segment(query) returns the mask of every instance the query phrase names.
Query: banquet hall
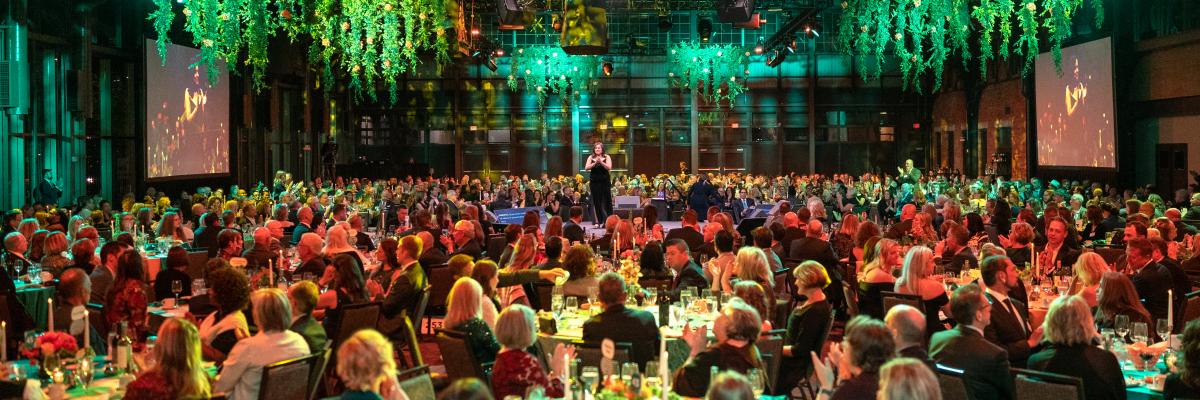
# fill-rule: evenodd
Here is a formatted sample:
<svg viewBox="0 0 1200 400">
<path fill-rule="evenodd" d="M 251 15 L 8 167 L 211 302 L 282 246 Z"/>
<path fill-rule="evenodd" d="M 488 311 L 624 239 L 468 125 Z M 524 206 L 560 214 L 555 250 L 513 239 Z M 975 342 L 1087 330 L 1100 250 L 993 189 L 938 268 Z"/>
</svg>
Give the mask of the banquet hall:
<svg viewBox="0 0 1200 400">
<path fill-rule="evenodd" d="M 0 243 L 0 399 L 632 399 L 843 400 L 1200 399 L 1200 314 L 1200 134 L 1200 77 L 1200 3 L 1186 0 L 5 0 L 0 6 L 0 155 Z"/>
</svg>

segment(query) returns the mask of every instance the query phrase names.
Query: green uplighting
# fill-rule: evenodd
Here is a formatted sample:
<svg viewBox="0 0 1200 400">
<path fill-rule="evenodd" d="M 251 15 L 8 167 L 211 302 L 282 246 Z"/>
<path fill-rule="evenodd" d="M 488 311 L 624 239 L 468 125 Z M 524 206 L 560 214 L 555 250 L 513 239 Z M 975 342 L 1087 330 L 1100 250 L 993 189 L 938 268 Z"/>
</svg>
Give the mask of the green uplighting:
<svg viewBox="0 0 1200 400">
<path fill-rule="evenodd" d="M 600 61 L 596 56 L 567 55 L 559 46 L 547 45 L 536 45 L 517 49 L 512 55 L 511 70 L 508 79 L 508 86 L 515 91 L 520 87 L 520 81 L 524 82 L 525 89 L 536 96 L 539 107 L 544 107 L 546 98 L 552 93 L 556 93 L 565 104 L 582 94 L 587 93 L 594 88 Z"/>
<path fill-rule="evenodd" d="M 695 88 L 706 98 L 715 103 L 728 100 L 731 105 L 736 97 L 747 90 L 744 81 L 747 69 L 744 51 L 739 47 L 730 44 L 720 45 L 710 45 L 697 42 L 682 42 L 672 46 L 668 53 L 668 60 L 670 64 L 669 75 L 674 85 L 689 88 Z"/>
</svg>

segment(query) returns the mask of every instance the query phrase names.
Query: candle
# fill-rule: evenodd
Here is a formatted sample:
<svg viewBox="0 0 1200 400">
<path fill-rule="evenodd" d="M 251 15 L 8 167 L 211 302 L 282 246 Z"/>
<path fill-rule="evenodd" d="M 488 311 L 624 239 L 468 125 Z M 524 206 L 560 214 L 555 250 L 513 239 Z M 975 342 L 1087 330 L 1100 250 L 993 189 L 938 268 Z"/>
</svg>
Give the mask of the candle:
<svg viewBox="0 0 1200 400">
<path fill-rule="evenodd" d="M 268 282 L 268 287 L 273 286 L 274 286 L 273 269 L 274 268 L 273 264 L 273 260 L 269 260 L 268 271 L 268 276 L 267 274 Z"/>
<path fill-rule="evenodd" d="M 83 349 L 90 349 L 90 325 L 89 312 L 85 308 L 83 317 L 84 321 L 84 331 L 83 329 L 84 344 Z"/>
<path fill-rule="evenodd" d="M 1173 289 L 1168 289 L 1168 312 L 1167 316 L 1168 326 L 1172 331 L 1173 329 Z"/>
<path fill-rule="evenodd" d="M 53 297 L 46 300 L 48 304 L 48 308 L 47 315 L 48 313 L 47 331 L 52 332 L 54 331 L 54 318 Z"/>
<path fill-rule="evenodd" d="M 0 362 L 7 361 L 7 335 L 6 331 L 7 327 L 7 321 L 0 321 Z"/>
<path fill-rule="evenodd" d="M 1031 256 L 1031 261 L 1035 268 L 1035 277 L 1039 278 L 1039 280 L 1041 276 L 1040 271 L 1040 264 L 1038 263 L 1036 250 L 1035 246 L 1031 242 L 1030 246 Z"/>
</svg>

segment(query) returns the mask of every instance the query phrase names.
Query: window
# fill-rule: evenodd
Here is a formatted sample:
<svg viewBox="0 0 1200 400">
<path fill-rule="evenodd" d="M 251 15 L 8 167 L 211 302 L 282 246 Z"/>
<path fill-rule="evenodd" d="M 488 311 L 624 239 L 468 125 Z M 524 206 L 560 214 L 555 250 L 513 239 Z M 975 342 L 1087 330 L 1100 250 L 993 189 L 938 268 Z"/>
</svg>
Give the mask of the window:
<svg viewBox="0 0 1200 400">
<path fill-rule="evenodd" d="M 895 127 L 885 126 L 880 128 L 880 141 L 885 142 L 891 142 L 895 141 Z"/>
<path fill-rule="evenodd" d="M 364 115 L 359 118 L 358 131 L 359 144 L 370 146 L 375 144 L 375 124 L 371 116 Z"/>
</svg>

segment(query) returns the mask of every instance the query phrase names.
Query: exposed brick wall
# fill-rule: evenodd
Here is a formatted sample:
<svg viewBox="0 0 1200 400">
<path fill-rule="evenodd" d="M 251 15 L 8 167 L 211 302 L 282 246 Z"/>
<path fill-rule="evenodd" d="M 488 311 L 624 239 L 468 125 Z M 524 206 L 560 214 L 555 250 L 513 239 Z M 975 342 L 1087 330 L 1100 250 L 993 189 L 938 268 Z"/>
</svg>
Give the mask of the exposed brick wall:
<svg viewBox="0 0 1200 400">
<path fill-rule="evenodd" d="M 985 87 L 980 101 L 979 120 L 980 126 L 988 130 L 988 139 L 992 141 L 987 147 L 987 154 L 980 155 L 979 160 L 989 161 L 997 149 L 995 132 L 998 127 L 1011 127 L 1012 151 L 1012 179 L 1027 179 L 1027 163 L 1026 98 L 1021 92 L 1021 80 L 1017 78 L 989 84 Z M 950 131 L 954 132 L 954 165 L 962 170 L 963 148 L 964 142 L 960 142 L 962 132 L 966 127 L 966 109 L 964 92 L 960 90 L 939 93 L 934 101 L 933 110 L 933 132 L 937 133 Z M 932 165 L 943 165 L 946 156 L 933 161 Z M 929 146 L 938 146 L 938 135 L 934 135 L 934 142 Z M 983 165 L 978 171 L 983 171 Z"/>
</svg>

